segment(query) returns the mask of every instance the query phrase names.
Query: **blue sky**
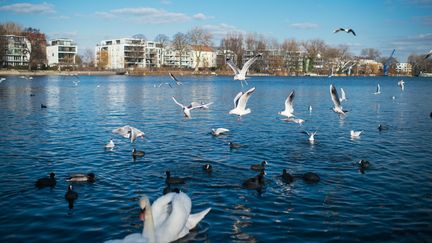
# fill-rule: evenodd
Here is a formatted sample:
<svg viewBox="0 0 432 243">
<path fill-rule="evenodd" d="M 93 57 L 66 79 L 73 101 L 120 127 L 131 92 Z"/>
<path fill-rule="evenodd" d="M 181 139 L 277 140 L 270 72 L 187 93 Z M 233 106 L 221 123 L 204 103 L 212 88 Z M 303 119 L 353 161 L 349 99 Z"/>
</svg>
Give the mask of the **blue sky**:
<svg viewBox="0 0 432 243">
<path fill-rule="evenodd" d="M 47 35 L 49 39 L 65 37 L 74 39 L 80 50 L 88 48 L 94 49 L 94 45 L 105 39 L 129 37 L 135 34 L 144 34 L 149 40 L 161 33 L 171 37 L 178 32 L 184 33 L 197 26 L 205 28 L 213 33 L 215 46 L 219 46 L 219 40 L 228 32 L 255 32 L 270 38 L 274 38 L 281 42 L 285 39 L 294 38 L 300 41 L 319 38 L 332 46 L 343 44 L 349 45 L 352 53 L 358 55 L 363 48 L 377 48 L 383 56 L 388 56 L 396 48 L 395 57 L 400 61 L 404 62 L 410 53 L 423 54 L 432 50 L 432 0 L 364 0 L 360 1 L 334 0 L 319 1 L 305 0 L 300 1 L 278 0 L 255 1 L 251 0 L 221 0 L 215 1 L 193 0 L 163 0 L 141 1 L 133 0 L 111 1 L 85 1 L 81 0 L 67 1 L 16 1 L 0 0 L 0 22 L 14 21 L 25 27 L 38 28 Z M 340 27 L 355 29 L 357 37 L 341 32 L 334 34 L 333 30 Z"/>
</svg>

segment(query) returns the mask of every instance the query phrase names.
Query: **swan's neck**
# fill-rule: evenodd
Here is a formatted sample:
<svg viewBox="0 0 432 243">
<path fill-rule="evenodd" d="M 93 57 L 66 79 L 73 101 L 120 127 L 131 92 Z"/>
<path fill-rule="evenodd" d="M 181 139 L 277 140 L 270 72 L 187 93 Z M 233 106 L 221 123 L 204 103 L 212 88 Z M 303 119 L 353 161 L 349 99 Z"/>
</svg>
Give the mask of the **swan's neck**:
<svg viewBox="0 0 432 243">
<path fill-rule="evenodd" d="M 152 209 L 149 201 L 147 198 L 146 203 L 145 218 L 143 232 L 143 236 L 147 239 L 149 243 L 155 243 L 157 242 L 154 224 L 152 212 Z"/>
</svg>

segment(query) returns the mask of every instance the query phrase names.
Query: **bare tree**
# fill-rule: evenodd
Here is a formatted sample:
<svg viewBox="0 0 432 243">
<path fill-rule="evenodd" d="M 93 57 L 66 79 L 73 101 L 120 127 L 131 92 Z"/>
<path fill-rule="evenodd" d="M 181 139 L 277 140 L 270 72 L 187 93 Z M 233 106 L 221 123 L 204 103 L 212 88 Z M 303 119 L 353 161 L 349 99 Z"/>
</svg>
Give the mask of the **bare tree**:
<svg viewBox="0 0 432 243">
<path fill-rule="evenodd" d="M 381 54 L 380 54 L 379 50 L 378 50 L 374 48 L 366 48 L 361 50 L 361 55 L 364 57 L 369 58 L 367 59 L 377 60 L 379 59 Z"/>
<path fill-rule="evenodd" d="M 187 36 L 190 44 L 194 49 L 195 47 L 195 59 L 196 63 L 195 67 L 195 71 L 199 71 L 198 70 L 201 60 L 202 51 L 206 49 L 202 47 L 208 47 L 212 45 L 212 35 L 208 30 L 198 27 L 196 27 L 194 28 L 188 32 Z"/>
<path fill-rule="evenodd" d="M 159 42 L 161 47 L 161 48 L 165 48 L 167 45 L 168 47 L 168 45 L 170 41 L 169 37 L 163 34 L 159 34 L 155 37 L 154 41 Z"/>
<path fill-rule="evenodd" d="M 46 38 L 45 34 L 40 32 L 40 30 L 31 27 L 27 27 L 29 28 L 24 29 L 23 35 L 29 40 L 31 44 L 31 48 L 25 47 L 24 48 L 26 51 L 30 53 L 29 67 L 29 71 L 30 70 L 35 67 L 38 67 L 47 63 L 46 52 L 46 44 L 47 46 Z"/>
<path fill-rule="evenodd" d="M 291 73 L 296 73 L 300 71 L 301 71 L 301 66 L 302 59 L 300 51 L 300 43 L 295 39 L 285 39 L 281 45 L 281 50 L 284 52 L 286 65 L 285 68 Z"/>
<path fill-rule="evenodd" d="M 238 32 L 231 32 L 226 35 L 226 37 L 221 40 L 221 44 L 220 48 L 223 50 L 227 50 L 232 51 L 237 58 L 236 63 L 237 61 L 237 65 L 241 66 L 243 62 L 242 61 L 244 50 L 243 40 L 243 36 L 242 33 Z"/>
<path fill-rule="evenodd" d="M 309 67 L 313 67 L 318 59 L 320 59 L 319 57 L 324 53 L 327 46 L 324 41 L 323 41 L 319 39 L 312 39 L 314 40 L 310 40 L 302 42 L 302 45 L 306 52 L 307 59 L 306 62 L 310 65 L 306 65 L 306 70 L 304 71 L 308 72 L 309 71 Z"/>
<path fill-rule="evenodd" d="M 90 48 L 86 48 L 83 53 L 82 58 L 82 60 L 83 64 L 90 67 L 90 66 L 94 66 L 94 53 Z"/>
<path fill-rule="evenodd" d="M 179 32 L 173 36 L 172 45 L 175 50 L 179 52 L 179 66 L 182 67 L 182 57 L 184 52 L 188 50 L 189 46 L 188 41 L 186 34 Z"/>
</svg>

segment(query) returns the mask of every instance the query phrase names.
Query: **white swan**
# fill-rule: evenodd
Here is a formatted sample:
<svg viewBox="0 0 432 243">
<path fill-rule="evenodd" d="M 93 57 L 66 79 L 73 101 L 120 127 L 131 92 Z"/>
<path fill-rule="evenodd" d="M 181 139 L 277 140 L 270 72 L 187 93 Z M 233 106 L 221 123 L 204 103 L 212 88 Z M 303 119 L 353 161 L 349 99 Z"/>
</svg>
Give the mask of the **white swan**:
<svg viewBox="0 0 432 243">
<path fill-rule="evenodd" d="M 240 117 L 239 118 L 244 115 L 251 113 L 251 112 L 250 108 L 246 108 L 246 107 L 248 100 L 252 94 L 255 90 L 255 87 L 252 88 L 245 92 L 240 92 L 235 96 L 234 101 L 234 109 L 230 110 L 229 113 L 230 114 L 238 115 Z"/>
<path fill-rule="evenodd" d="M 233 63 L 231 59 L 226 59 L 226 62 L 230 68 L 234 71 L 234 80 L 238 80 L 242 81 L 245 80 L 246 80 L 246 73 L 251 65 L 260 57 L 263 55 L 261 53 L 256 55 L 247 61 L 243 66 L 241 70 Z M 244 85 L 241 82 L 242 86 Z M 247 85 L 247 82 L 245 81 L 246 83 Z"/>
<path fill-rule="evenodd" d="M 141 208 L 144 213 L 144 225 L 142 233 L 133 233 L 120 240 L 111 240 L 106 242 L 113 243 L 139 242 L 158 243 L 166 243 L 174 241 L 187 235 L 191 229 L 195 228 L 198 223 L 207 215 L 211 208 L 207 208 L 207 209 L 195 214 L 190 214 L 192 203 L 190 198 L 184 192 L 172 192 L 160 197 L 151 204 L 147 196 L 142 196 L 139 203 Z"/>
</svg>

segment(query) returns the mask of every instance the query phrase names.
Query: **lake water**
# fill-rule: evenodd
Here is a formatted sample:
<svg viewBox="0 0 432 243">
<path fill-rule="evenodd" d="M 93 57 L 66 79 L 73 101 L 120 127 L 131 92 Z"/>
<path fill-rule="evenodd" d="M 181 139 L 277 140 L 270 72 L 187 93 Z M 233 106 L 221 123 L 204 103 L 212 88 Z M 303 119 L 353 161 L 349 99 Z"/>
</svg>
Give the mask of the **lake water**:
<svg viewBox="0 0 432 243">
<path fill-rule="evenodd" d="M 185 85 L 156 87 L 162 82 L 173 82 L 167 77 L 81 76 L 79 84 L 75 85 L 76 78 L 52 76 L 27 79 L 10 77 L 0 84 L 0 242 L 99 242 L 141 232 L 143 223 L 139 218 L 138 197 L 145 193 L 152 201 L 161 195 L 165 185 L 165 171 L 170 170 L 173 176 L 187 177 L 186 185 L 179 187 L 193 199 L 192 213 L 211 207 L 211 211 L 185 241 L 234 242 L 294 242 L 361 241 L 424 242 L 432 240 L 432 120 L 429 115 L 432 111 L 432 80 L 424 78 L 405 78 L 405 91 L 399 90 L 397 77 L 252 77 L 244 88 L 230 77 L 178 77 Z M 92 184 L 74 184 L 74 190 L 80 195 L 70 210 L 64 196 L 69 183 L 65 181 L 70 173 L 96 173 L 96 182 Z M 261 192 L 240 188 L 243 181 L 257 174 L 248 167 L 263 160 L 268 161 L 265 189 Z M 236 94 L 252 87 L 257 87 L 248 104 L 253 112 L 239 119 L 228 114 Z M 332 104 L 329 93 L 329 83 L 346 91 L 348 100 L 342 104 L 349 112 L 343 120 L 331 111 Z M 294 102 L 295 115 L 306 120 L 303 126 L 282 121 L 277 113 L 284 109 L 284 101 L 292 88 L 297 93 Z M 208 110 L 193 110 L 191 119 L 185 121 L 180 108 L 171 100 L 172 95 L 185 105 L 192 101 L 215 102 Z M 138 139 L 134 144 L 110 131 L 124 125 L 131 125 L 146 133 L 145 140 Z M 33 185 L 37 179 L 46 176 L 51 172 L 57 173 L 57 185 L 53 188 L 38 189 Z M 307 184 L 299 177 L 309 171 L 317 173 L 322 180 L 316 184 Z M 282 183 L 278 177 L 284 168 L 297 177 L 292 184 Z M 210 129 L 224 126 L 231 131 L 227 136 L 211 137 Z M 359 172 L 358 162 L 361 158 L 370 161 L 371 167 L 363 173 Z M 147 154 L 134 161 L 130 153 L 134 146 Z M 315 144 L 310 144 L 304 131 L 317 131 Z M 116 145 L 113 151 L 104 151 L 104 146 L 112 136 Z M 236 150 L 229 150 L 228 141 L 248 145 Z M 363 130 L 360 139 L 350 139 L 350 130 Z M 213 164 L 213 172 L 210 176 L 201 169 L 205 163 Z M 381 85 L 382 95 L 373 95 L 377 82 Z M 389 130 L 379 132 L 377 126 L 383 123 Z"/>
</svg>

